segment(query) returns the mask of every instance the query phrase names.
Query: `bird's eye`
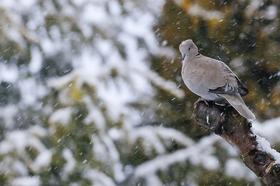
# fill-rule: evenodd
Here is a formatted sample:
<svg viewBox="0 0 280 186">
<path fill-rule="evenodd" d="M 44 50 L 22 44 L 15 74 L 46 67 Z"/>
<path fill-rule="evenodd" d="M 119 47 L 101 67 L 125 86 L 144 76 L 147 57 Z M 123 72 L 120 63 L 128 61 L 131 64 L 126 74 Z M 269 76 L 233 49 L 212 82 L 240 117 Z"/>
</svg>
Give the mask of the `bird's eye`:
<svg viewBox="0 0 280 186">
<path fill-rule="evenodd" d="M 191 48 L 191 47 L 189 47 L 188 49 L 190 52 Z"/>
</svg>

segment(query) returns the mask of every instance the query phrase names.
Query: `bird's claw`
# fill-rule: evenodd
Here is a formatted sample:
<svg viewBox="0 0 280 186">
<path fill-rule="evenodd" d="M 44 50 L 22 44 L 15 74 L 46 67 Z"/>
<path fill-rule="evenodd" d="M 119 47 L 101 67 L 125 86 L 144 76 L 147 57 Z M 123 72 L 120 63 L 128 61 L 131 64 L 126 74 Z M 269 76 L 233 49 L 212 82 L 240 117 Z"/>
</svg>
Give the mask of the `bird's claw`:
<svg viewBox="0 0 280 186">
<path fill-rule="evenodd" d="M 209 107 L 209 103 L 207 102 L 208 101 L 202 98 L 199 98 L 195 103 L 196 106 L 199 102 L 203 102 L 207 107 Z"/>
</svg>

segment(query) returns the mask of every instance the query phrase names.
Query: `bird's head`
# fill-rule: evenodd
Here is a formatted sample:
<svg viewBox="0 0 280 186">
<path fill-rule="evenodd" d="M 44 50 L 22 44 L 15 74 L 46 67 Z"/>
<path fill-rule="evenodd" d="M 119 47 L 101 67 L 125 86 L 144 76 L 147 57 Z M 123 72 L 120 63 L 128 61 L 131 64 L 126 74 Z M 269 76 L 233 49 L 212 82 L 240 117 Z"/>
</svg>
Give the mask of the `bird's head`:
<svg viewBox="0 0 280 186">
<path fill-rule="evenodd" d="M 182 56 L 183 61 L 186 57 L 189 59 L 193 57 L 194 57 L 199 54 L 198 49 L 198 48 L 191 39 L 187 39 L 189 40 L 186 40 L 182 42 L 181 43 L 179 47 L 179 50 Z"/>
</svg>

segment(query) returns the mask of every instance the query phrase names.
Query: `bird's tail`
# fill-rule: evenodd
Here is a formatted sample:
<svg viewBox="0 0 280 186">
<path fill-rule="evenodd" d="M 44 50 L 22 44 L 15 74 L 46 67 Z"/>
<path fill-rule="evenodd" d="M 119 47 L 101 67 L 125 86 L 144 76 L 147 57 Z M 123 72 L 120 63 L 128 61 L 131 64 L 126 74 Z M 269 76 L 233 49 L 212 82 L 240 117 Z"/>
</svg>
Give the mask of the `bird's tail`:
<svg viewBox="0 0 280 186">
<path fill-rule="evenodd" d="M 248 108 L 239 94 L 237 95 L 232 95 L 220 94 L 220 96 L 224 98 L 229 102 L 231 106 L 235 108 L 236 112 L 237 110 L 239 114 L 244 117 L 248 119 L 249 120 L 255 120 L 256 118 L 255 116 L 249 108 Z"/>
</svg>

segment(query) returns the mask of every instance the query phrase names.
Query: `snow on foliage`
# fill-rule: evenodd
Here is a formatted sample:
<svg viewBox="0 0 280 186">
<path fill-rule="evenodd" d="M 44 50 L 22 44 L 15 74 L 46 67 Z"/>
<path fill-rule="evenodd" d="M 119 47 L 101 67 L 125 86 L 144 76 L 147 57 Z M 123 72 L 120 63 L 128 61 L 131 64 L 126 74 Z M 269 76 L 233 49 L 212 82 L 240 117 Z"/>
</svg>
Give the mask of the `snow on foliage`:
<svg viewBox="0 0 280 186">
<path fill-rule="evenodd" d="M 39 176 L 29 177 L 29 170 L 38 175 L 52 170 L 51 166 L 58 163 L 57 158 L 63 160 L 61 172 L 61 180 L 66 181 L 79 167 L 84 166 L 82 178 L 89 180 L 95 185 L 115 185 L 114 182 L 125 179 L 124 166 L 120 159 L 121 153 L 116 145 L 116 140 L 128 140 L 123 136 L 117 139 L 111 137 L 112 131 L 120 131 L 119 135 L 131 136 L 128 139 L 133 146 L 140 137 L 146 144 L 151 143 L 153 148 L 159 153 L 164 153 L 166 146 L 161 140 L 174 139 L 185 146 L 190 140 L 179 132 L 173 130 L 141 127 L 134 129 L 142 122 L 140 109 L 130 106 L 139 102 L 151 102 L 155 91 L 154 85 L 160 87 L 178 97 L 184 97 L 183 92 L 177 88 L 174 83 L 165 80 L 150 69 L 149 59 L 151 55 L 163 55 L 153 33 L 154 15 L 160 8 L 163 2 L 155 1 L 148 12 L 145 8 L 145 3 L 139 2 L 135 4 L 128 1 L 121 4 L 116 1 L 109 0 L 103 1 L 52 1 L 31 0 L 33 1 L 3 1 L 0 8 L 4 10 L 7 27 L 2 27 L 6 41 L 17 43 L 19 56 L 23 57 L 30 52 L 31 56 L 23 69 L 12 63 L 1 62 L 1 80 L 16 84 L 21 96 L 20 102 L 15 104 L 18 108 L 10 104 L 3 108 L 1 114 L 7 123 L 13 123 L 13 117 L 18 117 L 18 110 L 36 110 L 43 114 L 34 124 L 41 127 L 36 129 L 27 123 L 23 123 L 24 129 L 19 129 L 6 132 L 0 144 L 0 154 L 4 157 L 1 164 L 1 171 L 8 175 L 8 183 L 14 185 L 40 185 L 43 178 Z M 89 147 L 93 156 L 83 159 L 76 158 L 88 156 L 78 151 L 81 147 L 70 140 L 78 136 L 89 140 Z M 58 92 L 57 97 L 54 101 L 47 98 L 54 91 Z M 84 113 L 76 114 L 81 111 L 79 106 L 83 106 L 87 115 L 83 118 Z M 85 129 L 75 130 L 80 127 L 95 129 L 89 132 Z M 151 135 L 147 138 L 143 135 L 148 131 Z M 92 161 L 97 162 L 93 166 L 87 163 Z M 50 176 L 49 183 L 55 181 Z M 71 136 L 68 141 L 63 140 Z M 40 130 L 39 134 L 33 131 Z M 14 170 L 15 165 L 19 170 Z M 72 68 L 66 68 L 68 64 Z M 153 8 L 154 4 L 158 8 Z"/>
<path fill-rule="evenodd" d="M 13 180 L 11 184 L 11 185 L 20 186 L 40 186 L 41 184 L 40 180 L 38 176 L 31 176 L 33 177 L 29 176 L 31 177 L 19 177 Z"/>
<path fill-rule="evenodd" d="M 214 152 L 212 148 L 212 146 L 216 141 L 217 143 L 218 137 L 216 136 L 210 136 L 202 139 L 196 144 L 189 147 L 185 149 L 179 150 L 173 153 L 160 156 L 137 167 L 135 171 L 135 175 L 136 177 L 147 176 L 151 174 L 155 174 L 157 170 L 164 170 L 171 166 L 173 164 L 186 161 L 188 159 L 192 164 L 196 165 L 200 164 L 206 168 L 209 169 L 217 169 L 219 166 L 219 162 L 212 153 Z"/>
<path fill-rule="evenodd" d="M 146 105 L 158 104 L 153 100 L 157 88 L 164 90 L 174 97 L 183 98 L 185 94 L 173 82 L 165 80 L 151 69 L 150 59 L 152 55 L 165 55 L 169 57 L 173 54 L 171 50 L 159 46 L 153 33 L 153 25 L 163 3 L 161 0 L 152 1 L 76 0 L 70 1 L 20 0 L 2 0 L 0 6 L 1 13 L 0 20 L 1 32 L 6 43 L 17 46 L 11 49 L 16 50 L 12 57 L 4 57 L 0 59 L 0 80 L 13 84 L 19 90 L 18 101 L 1 106 L 0 115 L 4 122 L 0 145 L 0 154 L 1 158 L 0 169 L 1 176 L 5 176 L 5 184 L 10 185 L 35 186 L 43 184 L 50 185 L 56 185 L 62 183 L 66 185 L 82 185 L 89 182 L 90 185 L 113 186 L 129 177 L 126 169 L 130 166 L 136 179 L 144 179 L 148 185 L 162 185 L 162 181 L 157 174 L 158 171 L 166 171 L 170 166 L 187 162 L 194 166 L 200 166 L 209 170 L 216 170 L 222 166 L 215 154 L 216 146 L 226 147 L 221 139 L 212 135 L 202 138 L 196 142 L 179 131 L 169 128 L 154 126 L 146 126 L 142 113 L 144 109 L 151 109 Z M 128 161 L 123 161 L 129 154 L 133 154 L 133 148 L 143 148 L 143 154 L 149 159 L 137 165 L 130 165 Z M 228 162 L 226 172 L 230 175 L 241 168 L 236 163 Z M 207 13 L 205 9 L 200 16 L 221 17 L 218 12 Z M 190 174 L 186 182 L 195 185 L 195 180 Z M 179 145 L 177 150 L 169 152 L 173 144 Z M 243 172 L 239 172 L 239 178 L 248 176 Z M 227 152 L 233 156 L 237 155 L 232 149 Z M 194 15 L 201 9 L 197 8 L 192 10 Z M 270 124 L 271 128 L 266 130 L 273 130 L 278 127 Z M 275 15 L 271 13 L 266 15 L 270 18 Z"/>
</svg>

